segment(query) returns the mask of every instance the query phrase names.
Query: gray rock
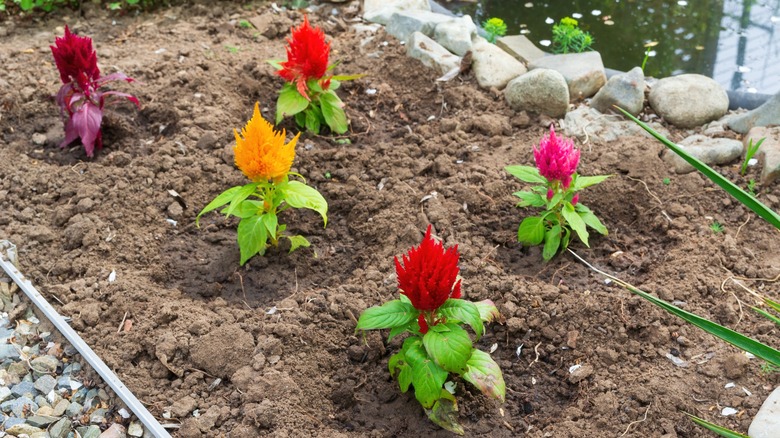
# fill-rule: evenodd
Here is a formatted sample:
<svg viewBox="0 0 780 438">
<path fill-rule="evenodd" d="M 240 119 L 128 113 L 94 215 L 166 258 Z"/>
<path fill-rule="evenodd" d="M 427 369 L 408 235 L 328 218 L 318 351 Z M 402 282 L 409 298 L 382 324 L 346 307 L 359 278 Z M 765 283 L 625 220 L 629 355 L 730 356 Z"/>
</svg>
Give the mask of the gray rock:
<svg viewBox="0 0 780 438">
<path fill-rule="evenodd" d="M 67 418 L 62 418 L 51 426 L 48 431 L 51 438 L 66 438 L 71 430 L 71 421 Z"/>
<path fill-rule="evenodd" d="M 142 437 L 144 432 L 144 429 L 140 422 L 136 421 L 134 421 L 130 423 L 130 424 L 127 431 L 128 435 L 134 437 Z"/>
<path fill-rule="evenodd" d="M 743 151 L 743 147 L 741 141 L 725 138 L 712 138 L 701 135 L 693 135 L 682 140 L 678 145 L 690 154 L 708 165 L 719 164 L 726 164 L 740 157 Z M 667 149 L 664 153 L 663 157 L 665 161 L 673 166 L 676 173 L 682 174 L 691 172 L 696 169 L 672 151 Z"/>
<path fill-rule="evenodd" d="M 100 435 L 100 438 L 126 438 L 127 435 L 125 427 L 118 423 L 114 423 Z"/>
<path fill-rule="evenodd" d="M 496 41 L 496 45 L 511 55 L 518 60 L 526 64 L 543 57 L 547 55 L 547 54 L 536 46 L 524 35 L 503 36 Z"/>
<path fill-rule="evenodd" d="M 26 395 L 32 397 L 36 396 L 36 390 L 33 383 L 27 381 L 23 381 L 11 387 L 11 391 L 14 395 L 22 397 Z"/>
<path fill-rule="evenodd" d="M 50 424 L 60 420 L 60 417 L 51 416 L 37 415 L 33 415 L 26 419 L 27 424 L 31 425 L 38 428 L 46 428 Z"/>
<path fill-rule="evenodd" d="M 7 417 L 3 425 L 7 431 L 11 427 L 18 425 L 23 424 L 25 423 L 25 419 L 21 418 L 13 417 Z"/>
<path fill-rule="evenodd" d="M 90 423 L 100 425 L 106 423 L 106 418 L 107 410 L 102 408 L 94 410 L 90 415 Z"/>
<path fill-rule="evenodd" d="M 29 436 L 36 434 L 45 433 L 45 430 L 25 423 L 17 424 L 12 426 L 5 429 L 9 435 L 18 436 L 25 434 Z"/>
<path fill-rule="evenodd" d="M 80 363 L 76 362 L 74 362 L 65 367 L 63 371 L 63 375 L 69 375 L 81 371 L 82 367 Z"/>
<path fill-rule="evenodd" d="M 451 16 L 422 10 L 407 10 L 393 13 L 386 28 L 387 32 L 395 37 L 400 41 L 407 41 L 413 32 L 420 32 L 429 37 L 433 37 L 434 31 L 438 24 L 453 20 Z"/>
<path fill-rule="evenodd" d="M 79 403 L 75 402 L 70 402 L 65 412 L 65 416 L 66 415 L 69 417 L 73 417 L 80 414 L 83 410 L 83 406 Z"/>
<path fill-rule="evenodd" d="M 526 67 L 520 62 L 507 53 L 483 38 L 476 36 L 473 41 L 472 52 L 472 69 L 479 85 L 484 88 L 489 88 L 494 87 L 498 89 L 502 89 L 513 79 L 527 72 Z"/>
<path fill-rule="evenodd" d="M 5 402 L 8 398 L 12 396 L 12 392 L 11 391 L 8 387 L 4 386 L 0 386 L 0 403 Z"/>
<path fill-rule="evenodd" d="M 60 416 L 64 415 L 70 404 L 70 402 L 69 401 L 65 399 L 61 399 L 55 404 L 53 408 L 52 415 L 56 416 Z"/>
<path fill-rule="evenodd" d="M 406 10 L 418 10 L 431 11 L 429 0 L 365 0 L 363 3 L 363 18 L 367 21 L 387 25 L 393 13 Z"/>
<path fill-rule="evenodd" d="M 780 127 L 769 127 L 758 126 L 752 128 L 744 138 L 743 141 L 746 148 L 752 138 L 754 146 L 761 138 L 765 138 L 758 150 L 756 157 L 761 158 L 763 162 L 763 169 L 761 173 L 761 184 L 766 185 L 780 178 Z"/>
<path fill-rule="evenodd" d="M 18 359 L 20 356 L 19 351 L 14 345 L 8 344 L 0 344 L 0 360 L 13 359 Z"/>
<path fill-rule="evenodd" d="M 454 55 L 430 38 L 419 32 L 415 32 L 411 36 L 407 44 L 407 55 L 422 62 L 425 66 L 435 69 L 439 74 L 443 74 L 451 70 L 460 66 L 461 58 Z"/>
<path fill-rule="evenodd" d="M 73 394 L 71 398 L 71 402 L 82 404 L 84 403 L 86 399 L 86 395 L 88 391 L 85 387 L 81 387 L 80 389 Z"/>
<path fill-rule="evenodd" d="M 472 49 L 472 39 L 478 29 L 469 15 L 465 15 L 459 18 L 440 23 L 436 27 L 433 34 L 433 39 L 453 53 L 459 56 L 463 56 Z"/>
<path fill-rule="evenodd" d="M 780 92 L 779 92 L 762 105 L 748 112 L 734 115 L 728 117 L 726 122 L 729 128 L 735 131 L 743 134 L 748 132 L 752 127 L 761 126 L 780 125 Z"/>
<path fill-rule="evenodd" d="M 592 96 L 606 83 L 606 75 L 601 57 L 598 52 L 584 52 L 578 53 L 552 55 L 539 58 L 529 63 L 529 69 L 545 68 L 557 71 L 563 75 L 569 87 L 569 93 L 572 99 L 581 99 Z"/>
<path fill-rule="evenodd" d="M 751 438 L 780 438 L 780 387 L 778 387 L 768 396 L 760 408 L 749 427 L 748 434 Z"/>
<path fill-rule="evenodd" d="M 516 111 L 526 111 L 545 115 L 556 118 L 564 116 L 568 110 L 569 100 L 568 88 L 564 77 L 556 71 L 545 69 L 536 69 L 514 79 L 508 84 L 504 93 L 509 106 Z"/>
<path fill-rule="evenodd" d="M 55 373 L 57 368 L 59 364 L 59 361 L 56 357 L 47 355 L 37 357 L 31 361 L 31 365 L 34 370 L 41 373 Z"/>
<path fill-rule="evenodd" d="M 96 425 L 91 425 L 87 427 L 81 427 L 77 428 L 77 432 L 78 431 L 82 438 L 97 438 L 100 436 L 101 432 L 100 428 Z"/>
<path fill-rule="evenodd" d="M 635 67 L 627 73 L 616 75 L 609 79 L 605 86 L 598 91 L 590 103 L 592 107 L 603 113 L 617 112 L 613 107 L 613 105 L 619 106 L 635 116 L 639 114 L 643 108 L 645 84 L 644 79 L 644 73 L 640 67 Z"/>
<path fill-rule="evenodd" d="M 36 380 L 34 386 L 36 390 L 43 394 L 47 394 L 51 391 L 56 387 L 57 381 L 50 375 L 47 374 L 42 376 Z"/>
<path fill-rule="evenodd" d="M 644 136 L 648 138 L 654 138 L 632 121 L 613 115 L 605 115 L 594 109 L 586 106 L 582 106 L 566 114 L 564 121 L 564 135 L 574 137 L 583 142 L 589 142 L 600 144 L 616 141 L 622 137 L 631 136 Z M 653 129 L 665 136 L 669 137 L 669 131 L 658 123 L 649 123 Z"/>
<path fill-rule="evenodd" d="M 709 77 L 697 74 L 685 74 L 661 79 L 653 86 L 648 98 L 651 107 L 668 122 L 682 128 L 691 128 L 699 126 L 721 117 L 727 112 L 729 101 L 726 93 L 722 86 Z"/>
<path fill-rule="evenodd" d="M 11 402 L 11 412 L 17 417 L 21 418 L 24 416 L 25 408 L 26 408 L 28 412 L 34 412 L 38 410 L 38 405 L 32 400 L 27 397 L 19 397 Z"/>
</svg>

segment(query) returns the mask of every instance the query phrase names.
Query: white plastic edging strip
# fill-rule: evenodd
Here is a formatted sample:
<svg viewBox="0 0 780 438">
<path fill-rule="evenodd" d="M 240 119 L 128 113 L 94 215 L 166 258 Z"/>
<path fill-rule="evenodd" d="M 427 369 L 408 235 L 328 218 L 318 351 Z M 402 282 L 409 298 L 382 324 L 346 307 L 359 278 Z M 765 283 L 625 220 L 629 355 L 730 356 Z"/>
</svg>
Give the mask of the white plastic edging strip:
<svg viewBox="0 0 780 438">
<path fill-rule="evenodd" d="M 162 426 L 133 394 L 70 326 L 48 302 L 8 259 L 5 254 L 7 248 L 10 257 L 15 257 L 16 246 L 6 240 L 1 240 L 0 245 L 0 265 L 6 273 L 20 288 L 27 296 L 44 314 L 86 360 L 89 364 L 115 392 L 127 406 L 156 438 L 170 438 L 170 434 Z"/>
</svg>

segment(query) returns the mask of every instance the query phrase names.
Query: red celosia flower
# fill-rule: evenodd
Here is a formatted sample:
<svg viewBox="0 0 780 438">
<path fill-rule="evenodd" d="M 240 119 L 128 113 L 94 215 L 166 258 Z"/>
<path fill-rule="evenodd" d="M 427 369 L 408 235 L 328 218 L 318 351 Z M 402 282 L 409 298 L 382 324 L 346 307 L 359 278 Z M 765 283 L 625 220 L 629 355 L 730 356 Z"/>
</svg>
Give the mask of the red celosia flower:
<svg viewBox="0 0 780 438">
<path fill-rule="evenodd" d="M 307 81 L 312 79 L 321 80 L 327 71 L 330 46 L 325 40 L 324 32 L 319 27 L 311 27 L 306 16 L 304 16 L 304 21 L 298 28 L 293 28 L 291 37 L 287 40 L 289 44 L 287 48 L 287 61 L 281 63 L 282 69 L 277 71 L 277 74 L 289 82 L 295 84 L 299 93 L 307 99 L 311 100 L 307 93 L 308 89 Z M 322 83 L 323 88 L 328 88 L 330 79 Z"/>
<path fill-rule="evenodd" d="M 64 36 L 55 38 L 55 46 L 50 46 L 57 67 L 60 73 L 61 81 L 65 84 L 76 82 L 84 92 L 89 92 L 88 88 L 90 83 L 97 80 L 100 76 L 100 71 L 97 65 L 97 58 L 96 53 L 93 47 L 91 38 L 87 37 L 80 37 L 71 33 L 68 26 L 66 24 Z"/>
<path fill-rule="evenodd" d="M 418 316 L 418 324 L 420 328 L 420 333 L 424 335 L 428 332 L 429 328 L 429 327 L 425 318 L 425 315 L 421 312 Z"/>
<path fill-rule="evenodd" d="M 459 256 L 457 245 L 445 250 L 442 244 L 431 237 L 431 228 L 429 224 L 425 237 L 419 246 L 411 248 L 407 254 L 403 255 L 403 266 L 397 256 L 395 262 L 400 292 L 408 297 L 416 309 L 424 311 L 434 311 L 439 307 L 449 298 L 461 298 L 461 280 L 457 278 L 459 273 L 458 262 Z M 422 332 L 424 326 L 427 331 L 427 325 L 424 320 L 420 324 Z"/>
<path fill-rule="evenodd" d="M 571 204 L 574 206 L 576 206 L 578 202 L 579 198 L 579 193 L 578 193 L 574 195 L 571 201 Z"/>
<path fill-rule="evenodd" d="M 560 181 L 564 190 L 568 189 L 571 182 L 572 176 L 576 170 L 580 156 L 580 151 L 574 148 L 574 142 L 570 139 L 556 137 L 553 126 L 550 126 L 550 134 L 543 137 L 540 143 L 539 149 L 533 148 L 535 161 L 540 174 L 550 181 Z"/>
</svg>

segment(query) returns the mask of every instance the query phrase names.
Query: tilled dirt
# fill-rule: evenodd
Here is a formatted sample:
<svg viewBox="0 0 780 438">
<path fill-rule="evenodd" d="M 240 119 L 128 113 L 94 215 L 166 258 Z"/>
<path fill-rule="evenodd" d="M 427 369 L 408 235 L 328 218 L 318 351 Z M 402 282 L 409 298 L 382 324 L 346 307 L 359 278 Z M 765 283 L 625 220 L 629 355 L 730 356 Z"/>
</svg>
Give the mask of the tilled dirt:
<svg viewBox="0 0 780 438">
<path fill-rule="evenodd" d="M 327 229 L 315 212 L 290 211 L 281 219 L 313 244 L 289 255 L 284 246 L 239 268 L 234 221 L 209 213 L 194 227 L 195 214 L 221 191 L 246 181 L 232 163 L 233 129 L 244 125 L 256 100 L 272 119 L 276 93 L 283 83 L 264 60 L 284 57 L 285 35 L 303 16 L 297 12 L 274 13 L 268 4 L 248 8 L 226 3 L 165 9 L 150 13 L 110 13 L 85 4 L 83 14 L 66 11 L 41 19 L 11 19 L 2 24 L 1 62 L 0 237 L 18 244 L 21 268 L 82 336 L 159 419 L 167 411 L 182 424 L 175 437 L 451 436 L 428 421 L 412 394 L 401 394 L 387 371 L 387 358 L 400 347 L 400 339 L 385 345 L 385 333 L 355 334 L 355 321 L 363 309 L 398 296 L 392 258 L 418 243 L 429 222 L 448 245 L 459 244 L 465 299 L 494 299 L 505 320 L 489 326 L 478 346 L 493 353 L 507 380 L 507 403 L 498 404 L 457 380 L 460 419 L 469 436 L 595 437 L 709 436 L 686 418 L 685 411 L 744 432 L 764 398 L 780 381 L 777 374 L 763 374 L 760 363 L 609 283 L 566 253 L 545 264 L 539 248 L 522 248 L 516 241 L 517 224 L 532 211 L 517 210 L 512 194 L 524 186 L 502 170 L 505 165 L 533 163 L 532 152 L 550 121 L 510 111 L 499 92 L 481 90 L 467 73 L 449 82 L 435 82 L 435 74 L 405 55 L 405 48 L 383 32 L 357 34 L 350 26 L 356 5 L 327 5 L 309 16 L 331 38 L 338 74 L 367 73 L 365 78 L 343 84 L 338 93 L 346 103 L 352 131 L 345 137 L 303 135 L 293 167 L 324 195 L 330 206 Z M 593 235 L 590 249 L 577 242 L 571 248 L 595 265 L 682 307 L 777 346 L 778 328 L 749 311 L 752 298 L 730 278 L 777 299 L 780 257 L 777 232 L 697 174 L 673 175 L 659 157 L 662 145 L 641 136 L 606 144 L 582 144 L 581 175 L 614 174 L 609 180 L 584 192 L 581 198 L 611 231 L 608 236 Z M 65 24 L 94 39 L 102 72 L 122 71 L 140 82 L 116 87 L 139 96 L 143 109 L 121 104 L 107 111 L 103 150 L 89 160 L 79 144 L 61 151 L 62 123 L 52 97 L 60 84 L 48 47 Z M 780 186 L 776 183 L 762 190 L 760 200 L 780 211 Z M 739 184 L 746 184 L 734 165 L 719 169 Z M 251 19 L 261 30 L 239 27 L 240 19 Z M 737 416 L 720 417 L 725 406 L 737 408 Z M 714 219 L 725 226 L 720 234 L 708 228 Z M 116 333 L 124 315 L 133 325 Z M 685 360 L 687 367 L 676 366 L 669 356 Z M 168 192 L 180 193 L 186 209 Z"/>
</svg>

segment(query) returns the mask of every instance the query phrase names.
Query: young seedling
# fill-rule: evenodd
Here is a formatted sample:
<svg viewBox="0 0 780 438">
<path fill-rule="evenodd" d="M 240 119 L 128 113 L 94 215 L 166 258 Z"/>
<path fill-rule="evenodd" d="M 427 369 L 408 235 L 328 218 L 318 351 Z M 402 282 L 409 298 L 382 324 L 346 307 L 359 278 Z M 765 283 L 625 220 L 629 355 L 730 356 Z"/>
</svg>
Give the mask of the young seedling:
<svg viewBox="0 0 780 438">
<path fill-rule="evenodd" d="M 118 81 L 132 82 L 135 80 L 119 72 L 102 77 L 97 64 L 97 56 L 90 37 L 80 37 L 72 34 L 66 25 L 64 36 L 55 38 L 55 45 L 50 47 L 63 84 L 55 97 L 64 121 L 65 137 L 60 145 L 62 149 L 77 139 L 81 140 L 88 157 L 93 157 L 95 149 L 102 149 L 102 122 L 104 105 L 117 102 L 117 98 L 127 99 L 140 108 L 140 104 L 136 96 L 116 91 L 105 91 L 100 89 L 109 82 Z"/>
<path fill-rule="evenodd" d="M 416 397 L 431 420 L 445 429 L 461 435 L 465 432 L 457 421 L 457 404 L 453 393 L 457 385 L 448 381 L 450 372 L 456 374 L 490 397 L 504 401 L 506 388 L 501 370 L 488 353 L 474 348 L 471 337 L 462 325 L 469 325 L 478 339 L 484 334 L 484 323 L 500 318 L 497 308 L 491 300 L 472 302 L 461 299 L 462 281 L 459 276 L 457 245 L 446 249 L 431 236 L 432 229 L 429 225 L 422 243 L 395 261 L 400 298 L 365 310 L 360 316 L 355 330 L 390 329 L 388 340 L 404 333 L 411 334 L 404 341 L 400 351 L 390 357 L 388 365 L 391 376 L 397 377 L 401 391 L 406 393 L 412 385 Z"/>
<path fill-rule="evenodd" d="M 651 55 L 655 56 L 654 55 L 654 52 L 652 48 L 656 46 L 659 42 L 653 41 L 645 44 L 646 49 L 643 61 L 641 67 L 642 70 L 645 71 L 645 67 L 648 60 Z"/>
<path fill-rule="evenodd" d="M 196 225 L 203 214 L 226 205 L 220 212 L 228 217 L 234 215 L 241 219 L 238 225 L 237 238 L 240 250 L 240 264 L 244 265 L 250 258 L 257 254 L 264 255 L 269 246 L 277 246 L 282 237 L 289 239 L 291 244 L 290 252 L 300 247 L 311 246 L 307 239 L 299 235 L 285 235 L 286 225 L 279 223 L 278 214 L 290 208 L 305 208 L 313 210 L 320 214 L 327 225 L 327 202 L 317 190 L 300 181 L 288 179 L 290 175 L 303 179 L 299 174 L 289 172 L 295 158 L 295 147 L 300 133 L 285 145 L 286 131 L 275 132 L 272 125 L 262 118 L 257 102 L 252 117 L 240 134 L 235 130 L 236 144 L 234 148 L 236 165 L 252 182 L 243 186 L 233 187 L 223 192 L 205 207 L 196 217 Z"/>
<path fill-rule="evenodd" d="M 287 61 L 273 60 L 268 62 L 277 69 L 277 74 L 287 81 L 279 93 L 275 122 L 278 126 L 284 117 L 293 116 L 298 126 L 314 133 L 318 134 L 322 125 L 326 124 L 334 134 L 344 134 L 348 128 L 348 120 L 343 109 L 344 104 L 335 92 L 340 85 L 340 81 L 357 79 L 364 75 L 326 75 L 335 65 L 328 65 L 330 43 L 326 43 L 324 32 L 320 28 L 310 26 L 308 18 L 304 15 L 304 22 L 298 27 L 292 29 L 292 34 L 288 40 Z"/>
<path fill-rule="evenodd" d="M 740 172 L 743 177 L 746 174 L 748 165 L 750 164 L 750 161 L 757 152 L 759 148 L 764 141 L 765 137 L 759 140 L 754 145 L 752 137 L 749 141 L 749 143 L 746 149 L 746 154 L 744 159 L 742 163 Z"/>
<path fill-rule="evenodd" d="M 709 226 L 709 227 L 715 235 L 716 234 L 722 233 L 724 230 L 724 226 L 720 223 L 717 221 L 713 221 Z"/>
<path fill-rule="evenodd" d="M 559 24 L 553 25 L 552 49 L 555 54 L 580 53 L 590 49 L 594 41 L 593 37 L 587 32 L 581 30 L 578 26 L 578 21 L 570 17 L 564 17 Z"/>
<path fill-rule="evenodd" d="M 663 184 L 666 185 L 670 185 L 671 183 L 671 179 L 667 177 L 663 179 Z"/>
<path fill-rule="evenodd" d="M 747 186 L 748 192 L 751 196 L 756 197 L 758 193 L 757 194 L 756 182 L 754 179 L 750 179 L 747 184 Z"/>
<path fill-rule="evenodd" d="M 487 36 L 487 40 L 491 43 L 495 44 L 497 38 L 506 35 L 507 27 L 505 23 L 501 18 L 494 17 L 487 20 L 482 24 Z"/>
<path fill-rule="evenodd" d="M 566 249 L 570 242 L 573 229 L 584 245 L 588 246 L 589 233 L 586 228 L 589 227 L 604 235 L 608 235 L 608 230 L 588 207 L 579 202 L 579 191 L 603 181 L 610 175 L 592 176 L 580 176 L 576 172 L 581 152 L 574 148 L 573 140 L 557 137 L 551 125 L 550 133 L 541 140 L 539 149 L 533 148 L 536 167 L 526 166 L 509 166 L 505 168 L 507 172 L 524 182 L 535 184 L 530 191 L 522 191 L 514 193 L 520 200 L 518 207 L 538 207 L 546 209 L 541 215 L 525 217 L 518 228 L 518 240 L 525 245 L 532 246 L 544 243 L 542 255 L 545 260 L 549 260 L 559 252 Z"/>
</svg>

